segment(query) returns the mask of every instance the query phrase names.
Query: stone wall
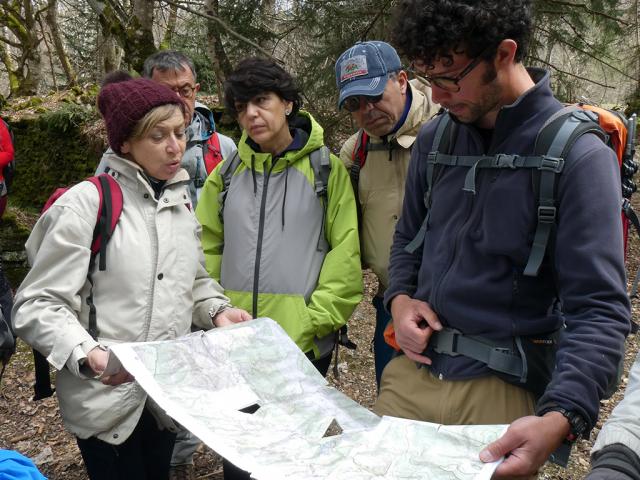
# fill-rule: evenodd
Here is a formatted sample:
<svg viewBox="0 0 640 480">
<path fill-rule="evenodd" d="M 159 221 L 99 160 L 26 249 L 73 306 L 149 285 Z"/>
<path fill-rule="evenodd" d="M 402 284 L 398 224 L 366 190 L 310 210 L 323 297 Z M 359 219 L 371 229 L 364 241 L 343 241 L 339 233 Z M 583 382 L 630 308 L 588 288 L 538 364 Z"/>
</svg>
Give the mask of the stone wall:
<svg viewBox="0 0 640 480">
<path fill-rule="evenodd" d="M 11 209 L 6 211 L 3 217 L 0 221 L 0 262 L 6 274 L 10 284 L 13 288 L 17 288 L 28 271 L 28 265 L 24 245 L 31 230 L 24 223 L 19 221 L 14 209 Z"/>
</svg>

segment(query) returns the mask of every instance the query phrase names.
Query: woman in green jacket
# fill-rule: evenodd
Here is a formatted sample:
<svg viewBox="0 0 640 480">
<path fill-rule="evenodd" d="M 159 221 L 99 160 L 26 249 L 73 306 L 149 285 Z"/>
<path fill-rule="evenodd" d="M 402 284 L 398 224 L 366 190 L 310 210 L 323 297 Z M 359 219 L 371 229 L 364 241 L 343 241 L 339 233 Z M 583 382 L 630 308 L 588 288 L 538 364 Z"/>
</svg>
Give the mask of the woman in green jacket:
<svg viewBox="0 0 640 480">
<path fill-rule="evenodd" d="M 301 99 L 293 78 L 271 59 L 249 58 L 240 62 L 225 83 L 225 108 L 235 116 L 243 131 L 238 147 L 238 155 L 220 164 L 207 179 L 195 213 L 203 227 L 202 242 L 208 273 L 220 282 L 234 305 L 248 310 L 255 317 L 269 317 L 277 321 L 323 375 L 327 374 L 338 331 L 347 321 L 362 296 L 362 277 L 355 201 L 348 173 L 340 160 L 329 153 L 324 145 L 323 130 L 308 112 L 300 111 Z M 224 461 L 224 480 L 248 479 L 249 475 Z"/>
<path fill-rule="evenodd" d="M 243 131 L 238 147 L 238 156 L 221 163 L 209 177 L 203 189 L 196 214 L 203 227 L 202 241 L 208 273 L 220 282 L 234 304 L 249 311 L 254 317 L 269 317 L 278 322 L 322 374 L 326 375 L 338 331 L 347 321 L 362 295 L 362 278 L 355 202 L 348 174 L 342 163 L 324 147 L 323 130 L 308 112 L 300 111 L 301 97 L 292 77 L 272 60 L 249 58 L 242 61 L 228 78 L 225 87 L 225 107 L 235 116 Z M 324 151 L 326 156 L 326 195 L 322 193 L 322 172 L 314 172 L 311 157 L 319 159 Z"/>
</svg>

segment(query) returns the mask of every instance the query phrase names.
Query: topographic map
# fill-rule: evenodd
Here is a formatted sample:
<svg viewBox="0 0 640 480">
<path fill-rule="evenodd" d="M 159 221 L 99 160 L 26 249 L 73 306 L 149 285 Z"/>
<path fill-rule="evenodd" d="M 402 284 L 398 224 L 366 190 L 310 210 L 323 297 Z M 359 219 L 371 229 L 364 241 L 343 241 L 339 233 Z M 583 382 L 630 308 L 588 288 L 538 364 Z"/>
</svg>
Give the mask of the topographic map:
<svg viewBox="0 0 640 480">
<path fill-rule="evenodd" d="M 305 479 L 314 480 L 327 479 L 372 480 L 376 479 L 489 480 L 498 463 L 484 464 L 477 459 L 480 449 L 503 434 L 506 425 L 472 426 L 448 426 L 389 417 L 379 417 L 329 385 L 275 321 L 261 318 L 247 322 L 205 332 L 197 332 L 174 341 L 124 344 L 111 347 L 113 361 L 108 368 L 118 369 L 120 361 L 159 406 L 218 453 L 259 480 Z M 253 415 L 238 410 L 255 405 L 260 406 Z"/>
</svg>

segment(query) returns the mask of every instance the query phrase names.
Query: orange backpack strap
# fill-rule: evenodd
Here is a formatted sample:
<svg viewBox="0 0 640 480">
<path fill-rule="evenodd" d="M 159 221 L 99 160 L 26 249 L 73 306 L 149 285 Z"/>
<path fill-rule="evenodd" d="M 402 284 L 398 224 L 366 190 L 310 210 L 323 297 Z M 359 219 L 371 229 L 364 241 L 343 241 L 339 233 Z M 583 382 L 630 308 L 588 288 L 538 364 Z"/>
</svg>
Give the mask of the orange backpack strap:
<svg viewBox="0 0 640 480">
<path fill-rule="evenodd" d="M 384 336 L 385 342 L 395 350 L 399 352 L 401 349 L 397 342 L 395 337 L 395 333 L 393 325 L 393 322 L 389 322 L 387 326 L 384 331 Z"/>
</svg>

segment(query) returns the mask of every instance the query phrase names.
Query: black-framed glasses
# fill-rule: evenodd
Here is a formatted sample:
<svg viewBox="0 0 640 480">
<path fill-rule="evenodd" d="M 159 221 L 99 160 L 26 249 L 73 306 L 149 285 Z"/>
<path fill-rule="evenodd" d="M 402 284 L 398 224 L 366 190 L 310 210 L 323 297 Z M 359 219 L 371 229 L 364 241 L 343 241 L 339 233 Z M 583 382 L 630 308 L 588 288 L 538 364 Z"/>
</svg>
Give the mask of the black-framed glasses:
<svg viewBox="0 0 640 480">
<path fill-rule="evenodd" d="M 179 87 L 169 87 L 182 98 L 191 98 L 196 88 L 196 86 L 192 86 L 187 84 Z"/>
<path fill-rule="evenodd" d="M 342 107 L 349 112 L 353 113 L 359 110 L 362 102 L 366 104 L 375 104 L 381 101 L 383 94 L 379 94 L 381 95 L 373 96 L 359 95 L 347 97 L 343 102 Z"/>
<path fill-rule="evenodd" d="M 410 66 L 409 70 L 418 80 L 427 85 L 430 86 L 434 85 L 443 90 L 453 93 L 459 92 L 461 88 L 459 82 L 473 70 L 483 59 L 483 51 L 479 56 L 471 60 L 469 64 L 457 75 L 455 77 L 441 76 L 430 76 L 422 73 L 416 70 L 413 63 Z"/>
</svg>

